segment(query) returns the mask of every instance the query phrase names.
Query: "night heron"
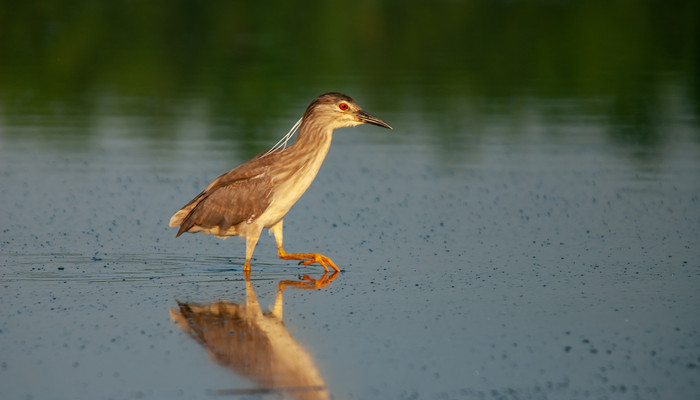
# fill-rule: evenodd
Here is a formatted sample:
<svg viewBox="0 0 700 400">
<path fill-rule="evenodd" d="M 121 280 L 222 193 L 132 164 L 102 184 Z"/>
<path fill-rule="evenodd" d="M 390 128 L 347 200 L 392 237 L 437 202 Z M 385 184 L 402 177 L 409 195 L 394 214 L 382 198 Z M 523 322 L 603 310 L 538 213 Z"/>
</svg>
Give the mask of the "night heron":
<svg viewBox="0 0 700 400">
<path fill-rule="evenodd" d="M 225 238 L 231 236 L 240 236 L 246 238 L 246 255 L 244 270 L 249 271 L 253 252 L 263 228 L 269 228 L 275 237 L 279 257 L 286 260 L 298 260 L 305 265 L 317 262 L 328 271 L 328 265 L 338 272 L 339 269 L 331 259 L 318 253 L 286 253 L 283 247 L 283 218 L 312 183 L 329 149 L 334 129 L 368 123 L 392 129 L 388 124 L 378 118 L 363 111 L 353 99 L 344 94 L 332 92 L 321 95 L 312 101 L 295 127 L 273 148 L 217 178 L 203 191 L 179 211 L 173 215 L 169 223 L 170 227 L 180 226 L 177 236 L 185 232 L 202 232 Z M 294 132 L 298 128 L 297 138 L 293 144 L 286 148 L 286 143 Z"/>
</svg>

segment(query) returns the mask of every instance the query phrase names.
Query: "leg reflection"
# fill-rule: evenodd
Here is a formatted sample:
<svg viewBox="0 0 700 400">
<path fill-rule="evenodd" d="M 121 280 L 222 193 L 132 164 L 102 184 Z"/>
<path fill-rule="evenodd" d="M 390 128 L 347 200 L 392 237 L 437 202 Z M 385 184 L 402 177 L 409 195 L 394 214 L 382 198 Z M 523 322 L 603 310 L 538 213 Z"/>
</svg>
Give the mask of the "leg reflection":
<svg viewBox="0 0 700 400">
<path fill-rule="evenodd" d="M 338 277 L 339 273 L 338 271 L 334 271 L 333 273 L 329 275 L 329 272 L 325 272 L 320 279 L 312 279 L 308 274 L 303 276 L 301 281 L 285 280 L 279 282 L 277 287 L 281 290 L 284 290 L 289 287 L 293 287 L 301 289 L 319 289 L 324 287 L 330 284 L 334 280 Z"/>
</svg>

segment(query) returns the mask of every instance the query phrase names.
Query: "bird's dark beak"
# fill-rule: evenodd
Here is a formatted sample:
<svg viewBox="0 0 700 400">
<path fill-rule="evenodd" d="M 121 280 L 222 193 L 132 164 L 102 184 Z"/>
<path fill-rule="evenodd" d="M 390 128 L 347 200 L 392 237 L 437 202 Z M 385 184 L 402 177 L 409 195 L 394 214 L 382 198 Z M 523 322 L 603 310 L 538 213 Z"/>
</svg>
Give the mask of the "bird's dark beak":
<svg viewBox="0 0 700 400">
<path fill-rule="evenodd" d="M 361 110 L 356 113 L 357 119 L 362 123 L 366 123 L 375 125 L 387 128 L 393 130 L 392 127 L 382 120 L 370 114 Z"/>
</svg>

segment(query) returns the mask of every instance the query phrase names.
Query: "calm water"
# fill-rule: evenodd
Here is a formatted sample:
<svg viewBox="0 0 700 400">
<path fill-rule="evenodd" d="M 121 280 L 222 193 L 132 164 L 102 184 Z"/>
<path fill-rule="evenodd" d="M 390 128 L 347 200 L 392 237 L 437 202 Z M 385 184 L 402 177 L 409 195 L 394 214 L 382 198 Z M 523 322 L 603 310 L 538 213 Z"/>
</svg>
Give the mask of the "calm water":
<svg viewBox="0 0 700 400">
<path fill-rule="evenodd" d="M 609 2 L 604 5 L 539 2 L 356 3 L 312 3 L 303 11 L 294 6 L 219 2 L 152 3 L 0 4 L 0 321 L 0 397 L 17 399 L 176 398 L 497 399 L 593 398 L 656 399 L 700 398 L 700 149 L 698 61 L 699 7 L 695 2 Z M 176 238 L 169 217 L 220 174 L 273 145 L 293 124 L 316 95 L 331 90 L 347 92 L 367 110 L 392 124 L 394 132 L 370 126 L 336 131 L 330 153 L 312 186 L 284 220 L 287 251 L 319 251 L 331 257 L 344 271 L 326 276 L 321 266 L 302 267 L 277 258 L 273 239 L 264 234 L 257 246 L 249 280 L 242 273 L 245 243 L 198 234 Z"/>
</svg>

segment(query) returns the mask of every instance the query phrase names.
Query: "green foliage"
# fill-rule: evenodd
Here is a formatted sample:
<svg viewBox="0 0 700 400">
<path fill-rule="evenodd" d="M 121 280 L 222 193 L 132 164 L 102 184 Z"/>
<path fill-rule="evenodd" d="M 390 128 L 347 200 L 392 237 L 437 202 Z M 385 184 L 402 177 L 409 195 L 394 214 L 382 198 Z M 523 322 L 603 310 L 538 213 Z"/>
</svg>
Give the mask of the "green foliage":
<svg viewBox="0 0 700 400">
<path fill-rule="evenodd" d="M 536 99 L 546 118 L 563 118 L 573 103 L 578 116 L 587 114 L 617 123 L 611 134 L 624 142 L 656 144 L 662 134 L 655 124 L 667 117 L 663 113 L 669 89 L 679 91 L 688 113 L 697 121 L 700 71 L 698 65 L 700 2 L 694 1 L 407 1 L 305 2 L 191 1 L 13 1 L 0 3 L 0 107 L 5 125 L 16 126 L 36 123 L 31 116 L 53 117 L 88 132 L 96 116 L 107 113 L 145 118 L 153 122 L 153 135 L 172 135 L 171 119 L 194 103 L 201 105 L 213 135 L 230 136 L 231 130 L 216 127 L 236 125 L 238 134 L 262 138 L 279 135 L 267 128 L 282 117 L 286 127 L 314 96 L 329 89 L 343 91 L 360 98 L 372 97 L 374 106 L 397 113 L 410 112 L 426 123 L 446 124 L 446 132 L 465 129 L 491 113 L 519 116 L 527 105 L 523 99 Z"/>
</svg>

